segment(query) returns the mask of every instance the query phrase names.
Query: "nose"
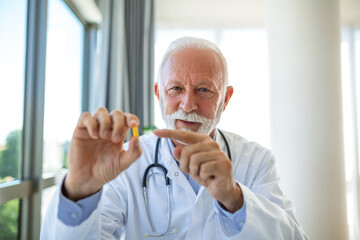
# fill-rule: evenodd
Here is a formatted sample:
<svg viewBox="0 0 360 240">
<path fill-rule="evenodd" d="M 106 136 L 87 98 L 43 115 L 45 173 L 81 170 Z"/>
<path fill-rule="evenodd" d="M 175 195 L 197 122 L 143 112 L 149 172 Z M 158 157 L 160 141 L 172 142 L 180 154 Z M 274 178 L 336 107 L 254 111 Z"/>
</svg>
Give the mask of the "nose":
<svg viewBox="0 0 360 240">
<path fill-rule="evenodd" d="M 196 99 L 196 95 L 193 91 L 189 90 L 188 90 L 183 94 L 180 105 L 181 109 L 188 113 L 195 111 L 199 108 L 198 107 Z"/>
</svg>

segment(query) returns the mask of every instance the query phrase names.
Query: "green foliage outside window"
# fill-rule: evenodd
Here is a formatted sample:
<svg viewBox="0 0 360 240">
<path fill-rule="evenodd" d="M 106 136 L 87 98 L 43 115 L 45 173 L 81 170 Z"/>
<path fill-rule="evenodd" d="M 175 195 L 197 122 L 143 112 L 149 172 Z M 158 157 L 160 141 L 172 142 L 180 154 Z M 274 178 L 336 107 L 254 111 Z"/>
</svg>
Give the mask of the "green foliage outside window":
<svg viewBox="0 0 360 240">
<path fill-rule="evenodd" d="M 0 184 L 14 179 L 19 177 L 20 163 L 21 154 L 22 130 L 12 130 L 8 135 L 6 139 L 6 145 L 2 147 L 2 151 L 0 148 Z M 19 217 L 19 211 L 20 199 L 15 199 L 10 201 L 9 201 L 2 205 L 0 205 L 0 240 L 12 240 L 18 239 Z M 63 163 L 65 168 L 67 168 L 67 155 L 71 141 L 67 141 L 62 144 L 64 151 Z"/>
<path fill-rule="evenodd" d="M 11 132 L 10 132 L 6 140 L 6 145 L 5 149 L 0 152 L 0 179 L 7 177 L 17 178 L 20 175 L 18 174 L 19 168 L 20 159 L 21 147 L 21 139 L 22 131 L 20 130 L 15 130 Z"/>
<path fill-rule="evenodd" d="M 0 206 L 0 240 L 14 240 L 18 239 L 19 213 L 19 206 L 20 202 L 19 199 L 14 199 Z"/>
<path fill-rule="evenodd" d="M 20 161 L 21 145 L 21 140 L 22 130 L 14 130 L 8 134 L 6 140 L 6 144 L 4 149 L 0 151 L 0 183 L 8 181 L 18 177 L 19 165 Z M 0 206 L 0 240 L 12 240 L 18 239 L 19 215 L 19 206 L 20 202 L 19 199 L 14 199 Z"/>
</svg>

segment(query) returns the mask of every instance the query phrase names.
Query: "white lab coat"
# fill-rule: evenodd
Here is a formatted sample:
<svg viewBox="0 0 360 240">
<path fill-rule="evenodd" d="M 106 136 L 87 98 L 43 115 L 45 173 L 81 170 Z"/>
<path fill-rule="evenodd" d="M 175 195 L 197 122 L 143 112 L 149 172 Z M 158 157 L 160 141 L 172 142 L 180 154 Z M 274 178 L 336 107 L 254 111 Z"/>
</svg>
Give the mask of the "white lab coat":
<svg viewBox="0 0 360 240">
<path fill-rule="evenodd" d="M 171 221 L 170 230 L 176 228 L 179 233 L 161 237 L 147 239 L 187 239 L 191 240 L 248 239 L 275 239 L 279 240 L 302 239 L 307 239 L 294 215 L 294 208 L 292 204 L 284 195 L 279 186 L 279 177 L 276 170 L 274 157 L 271 152 L 255 143 L 250 143 L 237 135 L 223 131 L 230 146 L 234 173 L 234 177 L 241 187 L 246 205 L 246 221 L 241 232 L 233 236 L 227 235 L 226 224 L 220 225 L 219 215 L 215 207 L 215 201 L 202 185 L 197 196 L 188 181 L 172 157 L 166 140 L 162 138 L 159 153 L 159 162 L 167 168 L 171 184 Z M 147 215 L 143 196 L 142 179 L 145 168 L 154 161 L 155 147 L 157 136 L 141 136 L 140 141 L 143 152 L 141 157 L 115 179 L 104 186 L 100 202 L 97 208 L 88 219 L 78 226 L 67 226 L 58 219 L 59 188 L 55 195 L 46 215 L 42 228 L 42 239 L 77 239 L 123 239 L 134 240 L 143 239 L 146 233 L 153 234 Z M 148 179 L 149 207 L 154 224 L 158 231 L 163 231 L 167 223 L 168 208 L 167 203 L 167 194 L 163 175 L 155 174 Z M 226 147 L 221 135 L 217 132 L 216 140 L 226 154 Z"/>
</svg>

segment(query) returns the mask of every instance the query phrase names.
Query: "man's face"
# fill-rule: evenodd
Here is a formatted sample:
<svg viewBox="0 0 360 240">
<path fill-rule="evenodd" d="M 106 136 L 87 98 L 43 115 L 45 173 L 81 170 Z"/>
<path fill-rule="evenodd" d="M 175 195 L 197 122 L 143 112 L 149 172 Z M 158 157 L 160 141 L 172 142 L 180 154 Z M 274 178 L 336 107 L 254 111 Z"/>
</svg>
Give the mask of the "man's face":
<svg viewBox="0 0 360 240">
<path fill-rule="evenodd" d="M 210 51 L 191 49 L 186 49 L 172 53 L 165 63 L 162 74 L 162 79 L 161 86 L 155 85 L 155 93 L 159 99 L 163 117 L 169 129 L 184 129 L 209 135 L 211 134 L 219 120 L 222 112 L 232 94 L 232 88 L 228 97 L 224 97 L 224 86 L 221 66 L 217 57 Z"/>
</svg>

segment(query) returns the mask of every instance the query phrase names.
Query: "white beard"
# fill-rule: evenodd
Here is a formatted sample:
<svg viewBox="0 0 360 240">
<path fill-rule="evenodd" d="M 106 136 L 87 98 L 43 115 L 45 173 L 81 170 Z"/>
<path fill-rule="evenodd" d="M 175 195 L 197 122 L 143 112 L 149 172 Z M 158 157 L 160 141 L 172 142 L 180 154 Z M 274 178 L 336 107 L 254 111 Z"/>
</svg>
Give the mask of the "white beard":
<svg viewBox="0 0 360 240">
<path fill-rule="evenodd" d="M 159 101 L 163 120 L 165 121 L 168 130 L 169 129 L 176 129 L 175 122 L 176 124 L 176 120 L 181 120 L 199 123 L 201 124 L 199 129 L 198 129 L 197 133 L 208 135 L 215 129 L 220 119 L 224 105 L 224 101 L 221 103 L 217 111 L 216 115 L 214 119 L 210 119 L 203 116 L 201 116 L 195 113 L 187 113 L 183 110 L 179 110 L 172 114 L 168 115 L 166 115 L 163 102 L 161 97 L 160 95 Z M 193 131 L 192 130 L 184 128 L 180 130 L 191 131 Z"/>
</svg>

